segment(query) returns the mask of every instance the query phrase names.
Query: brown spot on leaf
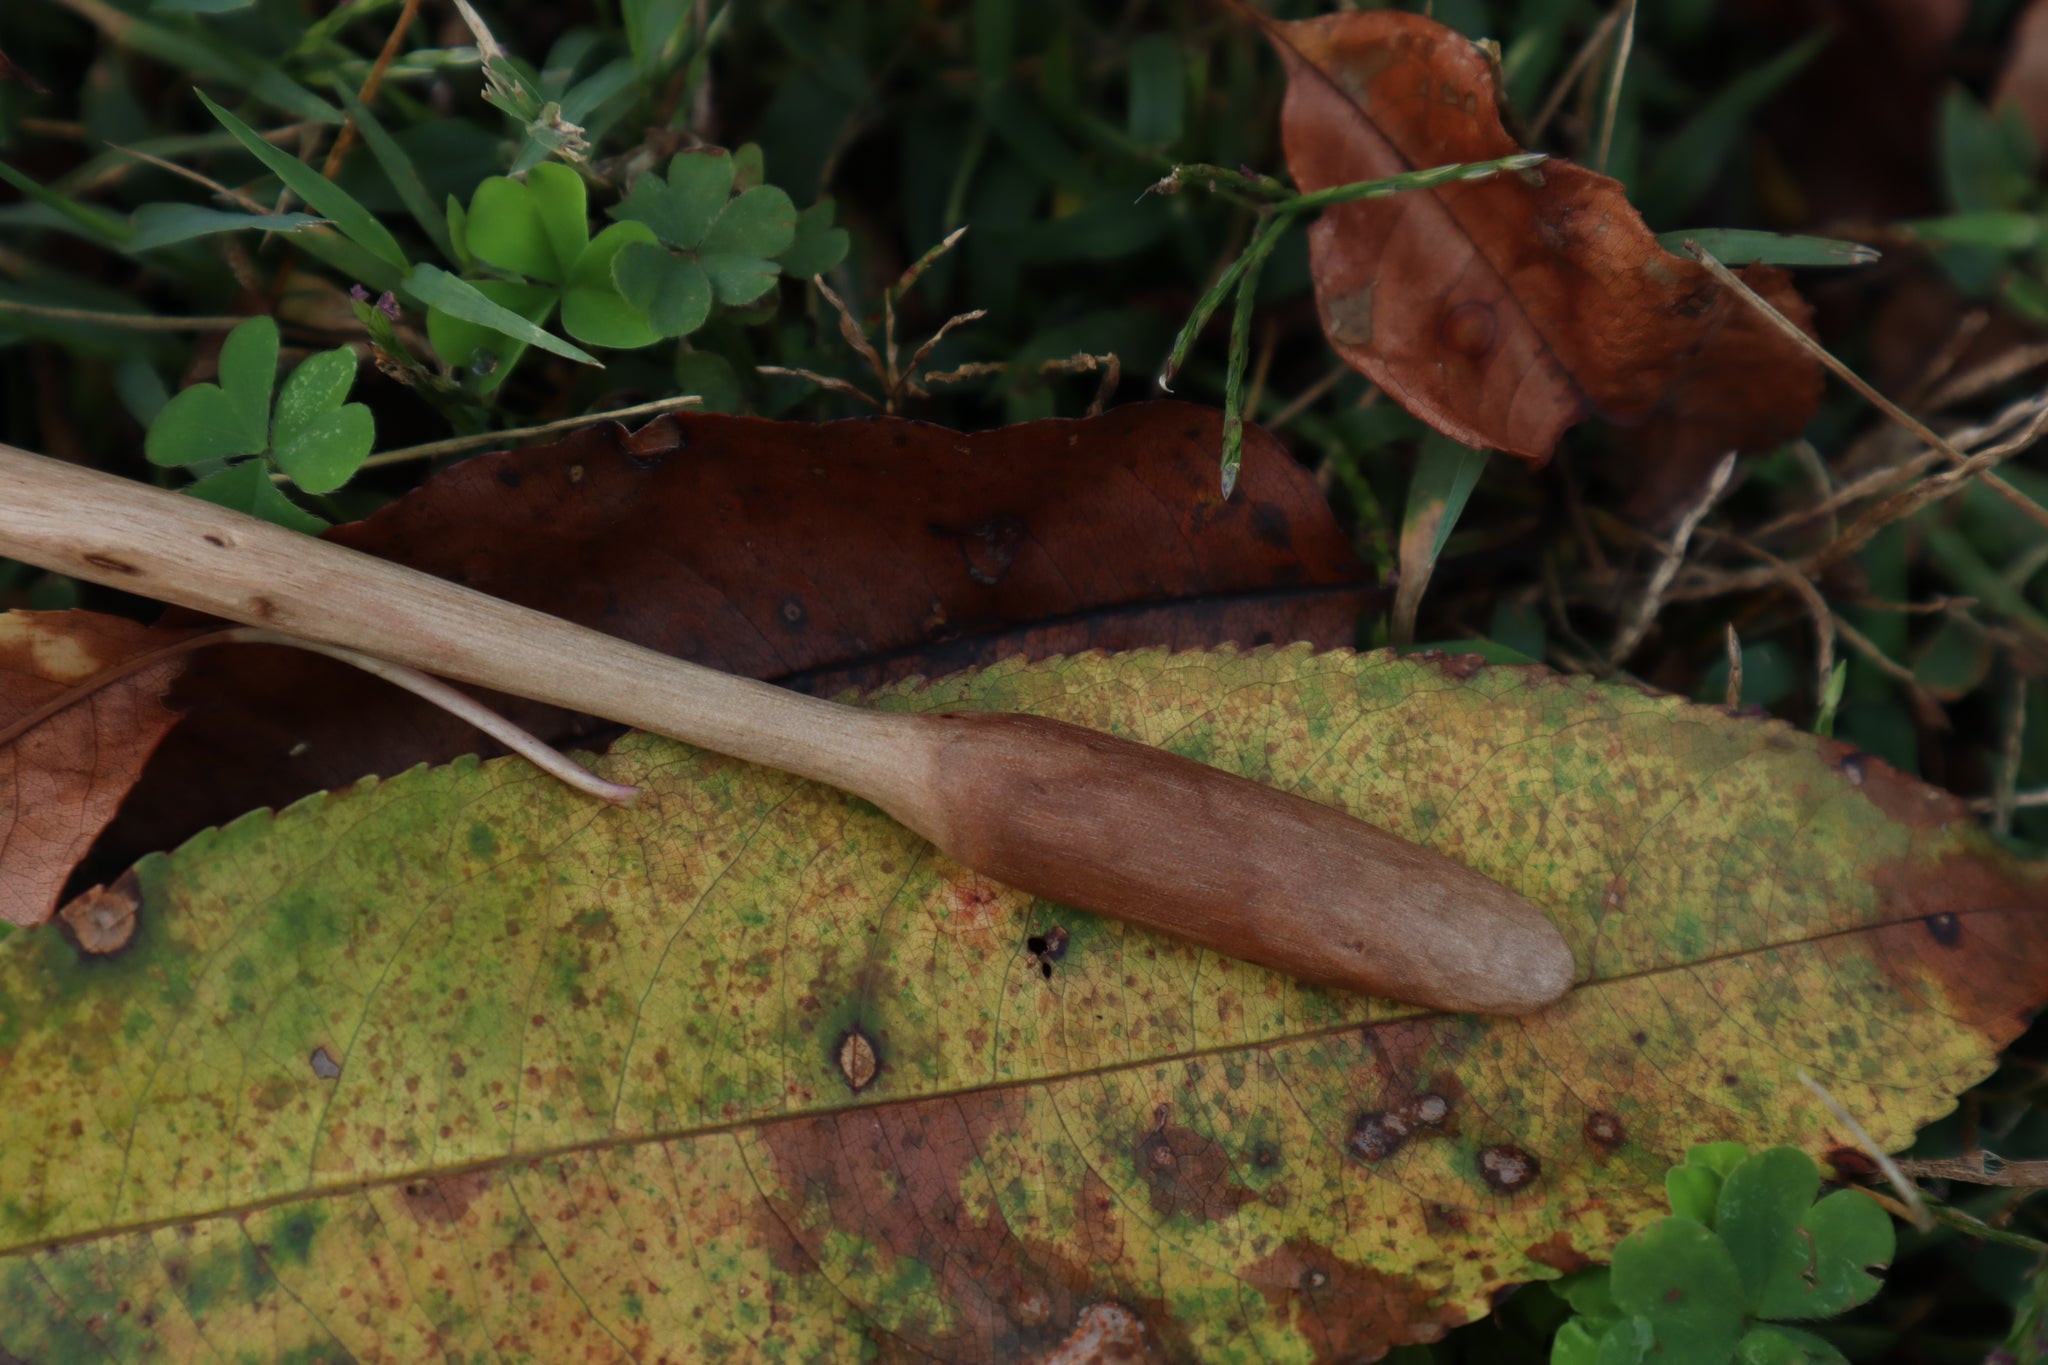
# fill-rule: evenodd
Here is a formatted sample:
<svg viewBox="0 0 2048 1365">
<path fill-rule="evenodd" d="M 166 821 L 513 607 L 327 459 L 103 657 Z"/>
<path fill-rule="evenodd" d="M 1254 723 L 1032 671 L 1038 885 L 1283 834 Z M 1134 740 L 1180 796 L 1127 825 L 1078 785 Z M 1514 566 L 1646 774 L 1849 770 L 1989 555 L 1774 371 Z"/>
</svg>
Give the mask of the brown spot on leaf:
<svg viewBox="0 0 2048 1365">
<path fill-rule="evenodd" d="M 1877 1162 L 1867 1153 L 1860 1148 L 1844 1144 L 1830 1148 L 1824 1155 L 1824 1159 L 1837 1174 L 1845 1179 L 1856 1180 L 1866 1179 L 1878 1173 L 1880 1169 Z"/>
<path fill-rule="evenodd" d="M 1142 1320 L 1127 1308 L 1118 1303 L 1095 1303 L 1083 1308 L 1069 1336 L 1052 1349 L 1034 1358 L 1032 1365 L 1143 1365 L 1164 1359 L 1153 1350 Z"/>
<path fill-rule="evenodd" d="M 835 1055 L 840 1072 L 853 1092 L 858 1094 L 872 1084 L 880 1069 L 880 1058 L 874 1042 L 858 1024 L 841 1035 L 835 1049 Z"/>
<path fill-rule="evenodd" d="M 1550 1237 L 1525 1249 L 1525 1254 L 1533 1261 L 1567 1274 L 1584 1269 L 1593 1263 L 1591 1258 L 1572 1245 L 1569 1235 L 1560 1229 Z"/>
<path fill-rule="evenodd" d="M 1444 1095 L 1431 1091 L 1411 1095 L 1389 1109 L 1363 1113 L 1353 1127 L 1348 1143 L 1353 1154 L 1368 1162 L 1378 1162 L 1394 1154 L 1418 1131 L 1440 1128 L 1450 1116 L 1451 1103 Z"/>
<path fill-rule="evenodd" d="M 1024 523 L 1012 517 L 1000 517 L 988 520 L 972 528 L 960 538 L 961 552 L 971 580 L 984 586 L 996 586 L 1010 570 L 1025 535 Z"/>
<path fill-rule="evenodd" d="M 487 1171 L 477 1170 L 433 1177 L 400 1186 L 399 1197 L 402 1207 L 420 1224 L 445 1225 L 456 1223 L 466 1215 L 475 1201 L 491 1186 L 493 1176 Z"/>
<path fill-rule="evenodd" d="M 137 929 L 141 894 L 139 882 L 132 870 L 123 874 L 111 886 L 95 887 L 75 898 L 58 913 L 84 955 L 105 956 L 118 952 L 131 942 Z"/>
<path fill-rule="evenodd" d="M 1139 1142 L 1136 1155 L 1139 1173 L 1148 1186 L 1152 1210 L 1162 1217 L 1185 1215 L 1203 1223 L 1226 1217 L 1257 1196 L 1252 1191 L 1229 1180 L 1232 1172 L 1229 1156 L 1217 1141 L 1184 1127 L 1169 1124 L 1148 1132 Z"/>
<path fill-rule="evenodd" d="M 984 1192 L 1023 1173 L 976 1168 L 1004 1134 L 1023 1129 L 1023 1099 L 1005 1092 L 975 1092 L 766 1125 L 757 1133 L 770 1158 L 761 1172 L 763 1240 L 777 1250 L 778 1263 L 836 1280 L 852 1271 L 847 1260 L 852 1245 L 869 1273 L 928 1272 L 929 1291 L 890 1304 L 892 1343 L 905 1358 L 1021 1360 L 1058 1342 L 1058 1324 L 1077 1322 L 1083 1305 L 1112 1292 L 1067 1260 L 1074 1250 L 1024 1240 Z M 1114 1209 L 1089 1210 L 1087 1182 L 1078 1185 L 1084 1235 L 1119 1242 Z"/>
<path fill-rule="evenodd" d="M 341 1065 L 329 1052 L 324 1044 L 314 1047 L 309 1059 L 311 1067 L 317 1077 L 324 1080 L 330 1080 L 339 1077 L 342 1071 Z"/>
<path fill-rule="evenodd" d="M 1603 1153 L 1612 1153 L 1626 1142 L 1626 1130 L 1619 1116 L 1610 1111 L 1598 1110 L 1589 1114 L 1582 1125 L 1583 1135 L 1588 1144 Z"/>
<path fill-rule="evenodd" d="M 2048 883 L 2031 876 L 2025 866 L 1995 859 L 1987 853 L 1961 851 L 1941 859 L 1910 859 L 1876 868 L 1871 875 L 1886 922 L 1862 938 L 1887 977 L 1910 999 L 1938 998 L 1939 1005 L 1998 1048 L 2018 1033 L 2017 1012 L 2048 999 L 2048 938 L 2038 931 L 2040 916 L 2048 907 Z"/>
<path fill-rule="evenodd" d="M 1497 326 L 1493 307 L 1481 302 L 1467 302 L 1452 308 L 1445 316 L 1439 328 L 1439 339 L 1446 348 L 1458 354 L 1475 359 L 1485 354 L 1493 345 Z"/>
<path fill-rule="evenodd" d="M 1314 1361 L 1331 1363 L 1376 1360 L 1394 1346 L 1424 1343 L 1440 1339 L 1444 1327 L 1464 1322 L 1464 1312 L 1440 1302 L 1435 1291 L 1420 1281 L 1345 1262 L 1326 1247 L 1298 1236 L 1244 1268 L 1241 1279 L 1256 1290 L 1277 1310 L 1291 1313 L 1295 1329 L 1308 1341 Z"/>
<path fill-rule="evenodd" d="M 1483 1181 L 1497 1193 L 1515 1193 L 1536 1182 L 1542 1165 L 1536 1156 L 1514 1145 L 1498 1144 L 1479 1148 L 1475 1162 L 1477 1170 Z"/>
</svg>

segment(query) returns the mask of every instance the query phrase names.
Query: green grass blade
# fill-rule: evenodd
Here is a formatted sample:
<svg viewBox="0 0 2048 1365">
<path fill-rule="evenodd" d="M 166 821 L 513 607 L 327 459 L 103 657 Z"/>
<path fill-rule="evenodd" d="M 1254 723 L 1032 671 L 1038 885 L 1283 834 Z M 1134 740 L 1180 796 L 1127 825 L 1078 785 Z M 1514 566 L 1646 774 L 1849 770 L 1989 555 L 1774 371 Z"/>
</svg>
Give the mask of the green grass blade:
<svg viewBox="0 0 2048 1365">
<path fill-rule="evenodd" d="M 1424 439 L 1411 482 L 1400 535 L 1399 554 L 1400 577 L 1394 606 L 1391 634 L 1397 646 L 1412 642 L 1418 608 L 1440 554 L 1485 466 L 1488 452 L 1468 447 L 1434 432 Z"/>
<path fill-rule="evenodd" d="M 1278 241 L 1293 224 L 1292 214 L 1278 214 L 1264 226 L 1242 257 L 1230 338 L 1226 375 L 1220 481 L 1221 496 L 1227 500 L 1234 490 L 1241 464 L 1244 415 L 1244 379 L 1249 357 L 1249 326 L 1255 305 L 1258 280 L 1265 263 Z"/>
<path fill-rule="evenodd" d="M 315 215 L 300 213 L 268 214 L 222 210 L 181 201 L 144 204 L 135 213 L 133 235 L 125 247 L 132 254 L 219 233 L 252 229 L 267 232 L 294 232 L 325 223 Z"/>
<path fill-rule="evenodd" d="M 459 259 L 453 247 L 447 220 L 407 153 L 384 126 L 347 86 L 337 83 L 336 93 L 397 194 L 444 260 L 454 263 Z"/>
<path fill-rule="evenodd" d="M 88 237 L 115 246 L 122 246 L 133 236 L 134 230 L 122 220 L 90 206 L 79 203 L 44 186 L 0 160 L 0 179 L 30 198 L 57 213 Z"/>
<path fill-rule="evenodd" d="M 201 101 L 253 156 L 279 177 L 290 190 L 331 221 L 342 234 L 374 256 L 403 272 L 410 264 L 394 236 L 352 196 L 311 167 L 270 144 L 246 124 L 201 92 L 197 92 Z"/>
<path fill-rule="evenodd" d="M 106 25 L 107 36 L 123 47 L 148 55 L 170 66 L 243 89 L 269 105 L 298 119 L 339 124 L 341 113 L 274 66 L 209 36 L 190 19 L 193 30 L 161 24 L 138 16 L 124 16 L 121 26 Z"/>
<path fill-rule="evenodd" d="M 577 362 L 603 368 L 593 356 L 489 299 L 469 283 L 428 263 L 415 266 L 404 282 L 401 290 L 419 304 L 436 308 L 452 317 L 475 324 Z"/>
<path fill-rule="evenodd" d="M 1882 258 L 1880 252 L 1863 244 L 1826 238 L 1741 229 L 1703 229 L 1668 232 L 1658 236 L 1659 245 L 1673 254 L 1684 254 L 1684 242 L 1692 240 L 1726 265 L 1753 264 L 1835 268 L 1868 265 Z"/>
</svg>

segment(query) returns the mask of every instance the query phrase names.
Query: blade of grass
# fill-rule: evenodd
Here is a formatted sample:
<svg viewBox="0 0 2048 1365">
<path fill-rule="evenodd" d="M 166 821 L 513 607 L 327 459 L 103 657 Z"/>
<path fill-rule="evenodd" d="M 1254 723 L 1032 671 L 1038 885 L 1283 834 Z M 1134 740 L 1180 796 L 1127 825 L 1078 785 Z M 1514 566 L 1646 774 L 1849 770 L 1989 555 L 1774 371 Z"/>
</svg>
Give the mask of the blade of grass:
<svg viewBox="0 0 2048 1365">
<path fill-rule="evenodd" d="M 396 239 L 359 201 L 314 169 L 270 144 L 237 117 L 201 92 L 194 93 L 239 142 L 303 201 L 329 219 L 344 236 L 374 256 L 403 272 L 410 264 Z"/>
<path fill-rule="evenodd" d="M 1434 566 L 1484 469 L 1488 454 L 1432 432 L 1424 439 L 1411 481 L 1399 539 L 1399 577 L 1390 625 L 1390 638 L 1397 647 L 1412 644 L 1419 606 L 1433 573 Z"/>
<path fill-rule="evenodd" d="M 1224 405 L 1223 442 L 1220 471 L 1221 496 L 1227 501 L 1234 490 L 1241 464 L 1245 398 L 1245 373 L 1249 350 L 1249 328 L 1256 301 L 1256 286 L 1265 262 L 1282 235 L 1292 226 L 1292 214 L 1278 214 L 1266 225 L 1243 255 L 1230 339 Z"/>
<path fill-rule="evenodd" d="M 134 228 L 110 214 L 77 202 L 42 185 L 5 162 L 0 160 L 0 179 L 35 201 L 44 205 L 78 227 L 84 235 L 109 245 L 122 246 L 133 236 Z"/>
<path fill-rule="evenodd" d="M 1880 251 L 1860 243 L 1810 236 L 1741 229 L 1677 230 L 1658 235 L 1659 244 L 1674 255 L 1683 252 L 1686 241 L 1695 242 L 1726 265 L 1761 264 L 1830 268 L 1861 266 L 1881 260 Z"/>
<path fill-rule="evenodd" d="M 457 261 L 446 217 L 426 187 L 415 166 L 402 147 L 362 101 L 344 85 L 337 84 L 336 91 L 357 130 L 403 203 L 445 261 Z"/>
<path fill-rule="evenodd" d="M 472 285 L 431 264 L 416 264 L 399 289 L 418 304 L 438 308 L 451 316 L 468 321 L 576 362 L 604 368 L 593 356 L 491 300 Z"/>
<path fill-rule="evenodd" d="M 145 54 L 172 67 L 230 84 L 299 119 L 335 124 L 341 121 L 341 113 L 275 67 L 212 38 L 202 30 L 186 31 L 126 13 L 103 0 L 56 0 L 62 6 L 90 22 L 116 45 Z"/>
</svg>

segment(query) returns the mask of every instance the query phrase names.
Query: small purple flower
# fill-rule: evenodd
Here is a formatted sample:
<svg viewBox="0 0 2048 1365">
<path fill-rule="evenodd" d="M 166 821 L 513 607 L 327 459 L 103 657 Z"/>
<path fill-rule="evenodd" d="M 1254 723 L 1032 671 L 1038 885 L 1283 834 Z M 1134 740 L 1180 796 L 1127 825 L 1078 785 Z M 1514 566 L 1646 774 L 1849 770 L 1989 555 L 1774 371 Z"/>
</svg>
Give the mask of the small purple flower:
<svg viewBox="0 0 2048 1365">
<path fill-rule="evenodd" d="M 350 297 L 357 302 L 369 302 L 370 296 L 365 287 L 359 283 L 354 283 L 350 291 Z"/>
<path fill-rule="evenodd" d="M 400 320 L 401 314 L 401 309 L 392 291 L 384 291 L 377 300 L 376 306 L 394 323 Z"/>
</svg>

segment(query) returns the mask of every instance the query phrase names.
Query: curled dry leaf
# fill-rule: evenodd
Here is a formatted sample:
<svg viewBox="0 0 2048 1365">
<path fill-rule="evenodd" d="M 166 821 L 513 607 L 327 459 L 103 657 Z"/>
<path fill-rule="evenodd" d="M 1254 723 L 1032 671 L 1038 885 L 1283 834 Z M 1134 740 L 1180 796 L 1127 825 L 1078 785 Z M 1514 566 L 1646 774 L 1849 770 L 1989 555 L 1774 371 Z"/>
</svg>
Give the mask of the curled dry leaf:
<svg viewBox="0 0 2048 1365">
<path fill-rule="evenodd" d="M 1213 489 L 1221 415 L 1193 404 L 1161 402 L 1130 406 L 1093 419 L 1039 421 L 971 435 L 897 417 L 815 424 L 696 414 L 662 418 L 633 434 L 608 423 L 556 444 L 479 457 L 445 472 L 374 516 L 327 533 L 347 545 L 707 666 L 827 694 L 913 675 L 933 676 L 1001 658 L 1156 645 L 1177 648 L 1310 640 L 1327 647 L 1349 644 L 1376 591 L 1309 474 L 1264 433 L 1248 433 L 1240 492 L 1226 504 Z M 465 724 L 340 664 L 296 651 L 245 646 L 197 657 L 174 699 L 189 714 L 149 767 L 93 861 L 98 876 L 258 806 L 280 807 L 308 793 L 493 748 Z M 512 721 L 552 744 L 593 734 L 590 721 L 520 700 L 489 698 Z"/>
<path fill-rule="evenodd" d="M 1718 287 L 1698 264 L 1663 250 L 1612 178 L 1554 159 L 1534 171 L 1329 207 L 1310 230 L 1311 264 L 1324 331 L 1333 348 L 1411 412 L 1460 442 L 1545 461 L 1565 428 L 1592 414 L 1623 426 L 1653 422 L 1710 452 L 1777 442 L 1796 434 L 1817 407 L 1821 380 L 1816 362 L 1752 319 L 1749 306 Z M 1301 189 L 1310 191 L 1441 164 L 1485 161 L 1521 150 L 1500 124 L 1494 72 L 1482 50 L 1458 33 L 1419 15 L 1381 9 L 1283 24 L 1260 20 L 1287 67 L 1288 90 L 1282 118 L 1287 165 Z M 1782 271 L 1752 268 L 1743 277 L 1789 315 L 1803 320 L 1808 312 Z"/>
<path fill-rule="evenodd" d="M 599 808 L 512 759 L 417 770 L 246 818 L 141 863 L 84 912 L 136 927 L 111 954 L 45 934 L 0 941 L 0 1359 L 451 1358 L 1010 1362 L 1132 1352 L 1219 1365 L 1370 1360 L 1486 1312 L 1501 1287 L 1578 1268 L 1665 1211 L 1664 1170 L 1696 1141 L 1793 1142 L 1822 1157 L 1855 1141 L 1799 1076 L 1812 1075 L 1885 1147 L 1897 1148 L 1984 1075 L 2048 993 L 2048 870 L 2012 859 L 1951 798 L 1832 741 L 1625 686 L 1454 657 L 1318 654 L 1304 648 L 1013 661 L 871 696 L 870 705 L 921 711 L 1025 710 L 1141 738 L 1348 809 L 1503 881 L 1549 914 L 1574 950 L 1581 986 L 1524 1019 L 1435 1014 L 1314 988 L 1169 937 L 1040 903 L 963 870 L 861 800 L 649 735 L 626 738 L 598 765 L 646 792 L 634 809 Z M 1038 970 L 1055 925 L 1065 934 L 1054 975 Z"/>
<path fill-rule="evenodd" d="M 160 630 L 96 612 L 0 612 L 0 919 L 18 925 L 40 924 L 50 916 L 74 867 L 109 820 L 150 755 L 178 718 L 161 700 L 185 661 L 175 657 L 141 670 L 52 715 L 36 718 L 46 705 L 91 676 L 178 641 L 194 632 Z"/>
</svg>

